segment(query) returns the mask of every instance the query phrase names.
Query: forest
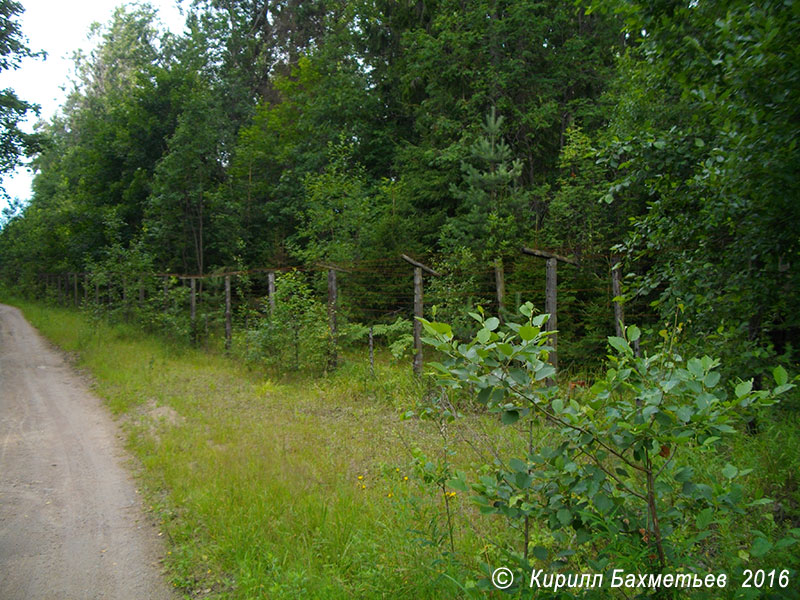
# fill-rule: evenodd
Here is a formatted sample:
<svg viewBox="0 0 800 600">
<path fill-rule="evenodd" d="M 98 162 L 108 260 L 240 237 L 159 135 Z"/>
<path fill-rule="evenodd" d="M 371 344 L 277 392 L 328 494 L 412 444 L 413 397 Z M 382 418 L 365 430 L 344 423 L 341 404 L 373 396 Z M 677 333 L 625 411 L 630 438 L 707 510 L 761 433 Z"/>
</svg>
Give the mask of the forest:
<svg viewBox="0 0 800 600">
<path fill-rule="evenodd" d="M 33 146 L 36 177 L 31 200 L 5 210 L 0 247 L 3 280 L 23 289 L 37 289 L 43 273 L 145 271 L 191 275 L 320 264 L 361 265 L 363 274 L 351 288 L 363 295 L 350 301 L 355 318 L 377 320 L 405 307 L 380 264 L 403 253 L 431 259 L 470 283 L 475 300 L 494 301 L 492 264 L 507 263 L 509 293 L 537 294 L 543 276 L 519 251 L 523 246 L 556 250 L 584 261 L 585 268 L 570 277 L 570 318 L 560 322 L 580 343 L 573 353 L 592 361 L 614 327 L 609 307 L 610 267 L 620 262 L 629 309 L 639 323 L 668 319 L 681 304 L 689 338 L 712 341 L 714 350 L 735 360 L 758 347 L 795 361 L 799 322 L 797 157 L 797 7 L 791 2 L 689 4 L 524 2 L 230 2 L 193 2 L 183 37 L 162 32 L 153 9 L 143 4 L 117 10 L 113 20 L 94 31 L 100 42 L 90 56 L 76 57 L 73 90 L 58 117 L 43 125 Z"/>
<path fill-rule="evenodd" d="M 606 570 L 609 551 L 628 558 L 618 566 L 667 572 L 684 558 L 697 573 L 777 552 L 773 568 L 797 569 L 787 559 L 800 537 L 799 455 L 782 460 L 775 482 L 749 489 L 765 501 L 742 509 L 737 467 L 729 462 L 745 445 L 703 454 L 728 434 L 761 445 L 778 422 L 796 448 L 798 398 L 793 386 L 800 356 L 800 4 L 794 0 L 645 1 L 635 0 L 191 0 L 182 35 L 167 32 L 150 4 L 127 4 L 94 29 L 95 49 L 76 55 L 68 98 L 56 117 L 26 135 L 15 126 L 36 102 L 3 90 L 0 175 L 25 162 L 36 171 L 31 199 L 10 201 L 0 220 L 0 284 L 17 296 L 44 302 L 81 305 L 94 315 L 213 352 L 232 316 L 235 356 L 288 379 L 332 377 L 375 336 L 380 360 L 410 362 L 413 322 L 425 336 L 428 383 L 407 383 L 422 398 L 407 418 L 432 421 L 443 432 L 454 419 L 492 415 L 507 427 L 550 427 L 563 433 L 562 444 L 536 451 L 531 432 L 523 458 L 486 463 L 478 476 L 414 455 L 422 482 L 445 496 L 472 493 L 479 512 L 507 520 L 525 542 L 497 542 L 495 552 L 529 573 L 532 565 Z M 16 1 L 2 0 L 1 70 L 32 54 L 15 20 L 24 9 Z M 479 570 L 480 552 L 458 560 L 448 504 L 446 526 L 436 544 L 452 580 Z M 550 270 L 523 248 L 558 258 L 558 380 L 554 367 L 554 329 L 545 317 Z M 746 511 L 774 502 L 772 526 L 745 543 L 734 532 Z M 403 255 L 426 266 L 424 318 L 415 320 L 413 270 Z M 693 482 L 692 473 L 718 460 L 724 477 L 738 492 Z M 330 324 L 330 273 L 337 275 L 336 326 Z M 475 574 L 476 589 L 460 587 L 451 597 L 468 597 L 488 581 Z M 672 461 L 680 446 L 699 463 Z"/>
</svg>

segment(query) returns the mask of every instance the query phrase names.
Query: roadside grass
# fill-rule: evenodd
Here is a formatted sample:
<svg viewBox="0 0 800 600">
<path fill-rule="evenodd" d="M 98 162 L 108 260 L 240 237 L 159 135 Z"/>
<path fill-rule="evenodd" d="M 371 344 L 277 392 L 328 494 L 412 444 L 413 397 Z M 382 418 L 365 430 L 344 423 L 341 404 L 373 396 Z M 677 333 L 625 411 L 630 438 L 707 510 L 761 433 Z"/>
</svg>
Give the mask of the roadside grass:
<svg viewBox="0 0 800 600">
<path fill-rule="evenodd" d="M 15 301 L 44 336 L 77 357 L 78 364 L 92 375 L 94 386 L 127 432 L 129 448 L 137 458 L 142 489 L 168 543 L 165 563 L 170 581 L 188 598 L 422 598 L 508 597 L 498 592 L 471 591 L 481 564 L 502 565 L 506 558 L 497 549 L 508 542 L 519 548 L 519 532 L 497 519 L 482 517 L 463 493 L 449 498 L 456 554 L 451 555 L 443 492 L 420 477 L 420 460 L 453 460 L 455 467 L 473 474 L 492 460 L 486 439 L 498 446 L 501 453 L 515 447 L 529 434 L 470 411 L 444 432 L 453 457 L 443 455 L 441 432 L 435 423 L 400 418 L 426 391 L 404 365 L 394 364 L 386 353 L 378 353 L 373 377 L 365 355 L 345 354 L 340 368 L 330 374 L 312 376 L 299 370 L 283 377 L 212 350 L 193 349 L 122 324 L 111 325 L 86 313 Z M 737 434 L 724 452 L 689 455 L 688 462 L 713 482 L 728 461 L 752 472 L 741 480 L 745 498 L 771 497 L 776 501 L 769 511 L 760 506 L 718 525 L 714 540 L 697 560 L 713 569 L 759 568 L 763 560 L 791 562 L 790 549 L 757 560 L 748 556 L 753 528 L 779 537 L 780 531 L 799 524 L 800 420 L 796 411 L 781 406 L 763 421 L 760 435 Z M 549 545 L 549 532 L 532 530 L 532 544 Z M 556 434 L 544 425 L 534 435 L 540 439 Z"/>
</svg>

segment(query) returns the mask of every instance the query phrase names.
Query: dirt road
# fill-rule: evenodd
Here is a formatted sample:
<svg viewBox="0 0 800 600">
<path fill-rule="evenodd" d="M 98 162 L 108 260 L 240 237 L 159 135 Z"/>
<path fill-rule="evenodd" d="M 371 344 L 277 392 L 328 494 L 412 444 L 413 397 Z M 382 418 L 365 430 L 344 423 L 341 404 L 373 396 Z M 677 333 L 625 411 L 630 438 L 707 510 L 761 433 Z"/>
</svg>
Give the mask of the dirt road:
<svg viewBox="0 0 800 600">
<path fill-rule="evenodd" d="M 0 304 L 0 600 L 32 599 L 166 600 L 174 597 L 160 574 L 157 530 L 144 519 L 133 481 L 123 467 L 125 459 L 117 428 L 96 396 L 92 395 L 59 353 L 51 348 L 14 308 Z"/>
</svg>

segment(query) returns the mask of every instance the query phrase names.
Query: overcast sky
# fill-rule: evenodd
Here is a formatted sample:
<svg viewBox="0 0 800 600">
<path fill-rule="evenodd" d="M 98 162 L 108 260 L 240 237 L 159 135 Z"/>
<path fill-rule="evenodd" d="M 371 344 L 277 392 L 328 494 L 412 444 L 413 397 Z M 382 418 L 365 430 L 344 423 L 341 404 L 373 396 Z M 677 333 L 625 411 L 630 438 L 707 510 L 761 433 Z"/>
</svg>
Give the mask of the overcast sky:
<svg viewBox="0 0 800 600">
<path fill-rule="evenodd" d="M 71 57 L 77 49 L 90 49 L 88 37 L 90 25 L 94 22 L 107 23 L 118 5 L 131 3 L 120 0 L 20 0 L 25 10 L 19 20 L 24 34 L 28 39 L 28 45 L 33 51 L 44 50 L 48 55 L 46 60 L 25 60 L 19 70 L 0 73 L 0 89 L 13 88 L 21 99 L 39 104 L 42 108 L 40 118 L 48 120 L 55 114 L 65 98 L 65 89 L 72 66 Z M 184 18 L 179 11 L 180 0 L 152 0 L 148 3 L 157 8 L 161 21 L 176 34 L 183 31 Z M 29 200 L 30 194 L 31 174 L 24 168 L 4 178 L 5 188 L 11 197 Z M 31 118 L 24 128 L 30 132 L 37 118 Z M 187 6 L 189 0 L 184 0 L 183 4 Z"/>
</svg>

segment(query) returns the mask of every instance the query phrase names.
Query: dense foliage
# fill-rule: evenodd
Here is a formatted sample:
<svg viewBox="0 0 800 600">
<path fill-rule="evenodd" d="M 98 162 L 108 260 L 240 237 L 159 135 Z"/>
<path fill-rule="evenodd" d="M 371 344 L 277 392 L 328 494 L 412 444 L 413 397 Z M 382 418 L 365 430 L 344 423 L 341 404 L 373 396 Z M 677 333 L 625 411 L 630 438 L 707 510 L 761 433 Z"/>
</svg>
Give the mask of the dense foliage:
<svg viewBox="0 0 800 600">
<path fill-rule="evenodd" d="M 520 246 L 555 249 L 582 262 L 559 271 L 562 361 L 580 366 L 600 359 L 605 337 L 613 332 L 609 268 L 622 260 L 629 319 L 654 324 L 684 306 L 687 332 L 727 358 L 769 353 L 796 360 L 800 286 L 798 172 L 798 10 L 796 2 L 652 3 L 606 0 L 576 5 L 557 1 L 389 2 L 193 1 L 182 36 L 162 31 L 155 10 L 145 4 L 119 8 L 109 23 L 92 30 L 98 45 L 75 64 L 74 86 L 60 114 L 44 127 L 32 199 L 7 213 L 0 240 L 0 270 L 7 281 L 29 291 L 41 290 L 41 273 L 119 271 L 127 261 L 150 272 L 201 275 L 230 270 L 327 264 L 368 265 L 349 275 L 341 302 L 360 320 L 391 320 L 409 308 L 393 272 L 377 267 L 402 253 L 430 257 L 450 279 L 434 284 L 435 302 L 455 314 L 471 302 L 495 300 L 495 271 L 505 271 L 507 305 L 543 300 L 543 264 L 520 255 Z M 14 20 L 20 6 L 3 2 L 8 43 L 2 68 L 11 68 L 27 53 Z M 11 166 L 31 141 L 18 136 L 2 146 Z M 14 116 L 29 106 L 6 102 Z M 732 360 L 732 369 L 755 362 Z"/>
<path fill-rule="evenodd" d="M 737 546 L 748 542 L 719 534 L 746 517 L 747 509 L 772 502 L 768 499 L 745 499 L 742 487 L 735 481 L 741 471 L 729 462 L 719 470 L 722 477 L 697 477 L 695 460 L 711 464 L 720 453 L 723 439 L 737 432 L 735 426 L 744 416 L 774 404 L 793 387 L 784 368 L 776 367 L 766 390 L 754 390 L 752 379 L 727 386 L 720 376 L 720 360 L 707 356 L 686 358 L 680 354 L 676 335 L 667 335 L 655 352 L 637 357 L 631 345 L 642 333 L 635 325 L 626 328 L 624 337 L 610 336 L 609 370 L 580 398 L 566 398 L 548 380 L 556 371 L 548 361 L 551 333 L 541 329 L 548 315 L 534 316 L 531 303 L 519 308 L 526 321 L 501 327 L 499 319 L 472 312 L 480 328 L 466 344 L 455 337 L 449 323 L 423 321 L 430 343 L 445 360 L 430 364 L 443 392 L 432 408 L 440 419 L 456 420 L 454 392 L 465 390 L 490 412 L 498 414 L 505 425 L 517 425 L 528 437 L 514 448 L 494 451 L 495 463 L 484 465 L 477 480 L 469 483 L 465 474 L 457 471 L 446 484 L 462 492 L 471 492 L 481 514 L 502 516 L 519 531 L 519 538 L 503 548 L 518 574 L 516 588 L 522 591 L 532 568 L 581 570 L 580 565 L 599 573 L 612 567 L 640 573 L 680 568 L 695 569 L 709 566 L 697 559 L 712 548 L 717 552 L 716 565 L 729 560 Z M 749 540 L 755 554 L 773 547 L 762 533 Z M 779 547 L 793 547 L 800 531 L 794 529 Z M 541 421 L 556 428 L 548 435 L 540 436 Z"/>
<path fill-rule="evenodd" d="M 18 97 L 14 90 L 7 88 L 0 90 L 0 177 L 9 173 L 22 164 L 23 160 L 38 151 L 41 141 L 38 135 L 23 132 L 18 126 L 30 113 L 39 110 L 36 105 Z M 41 56 L 27 47 L 25 38 L 16 17 L 23 12 L 22 5 L 14 0 L 0 0 L 0 74 L 4 71 L 18 69 L 23 58 Z M 1 185 L 0 192 L 3 197 L 7 196 Z"/>
</svg>

